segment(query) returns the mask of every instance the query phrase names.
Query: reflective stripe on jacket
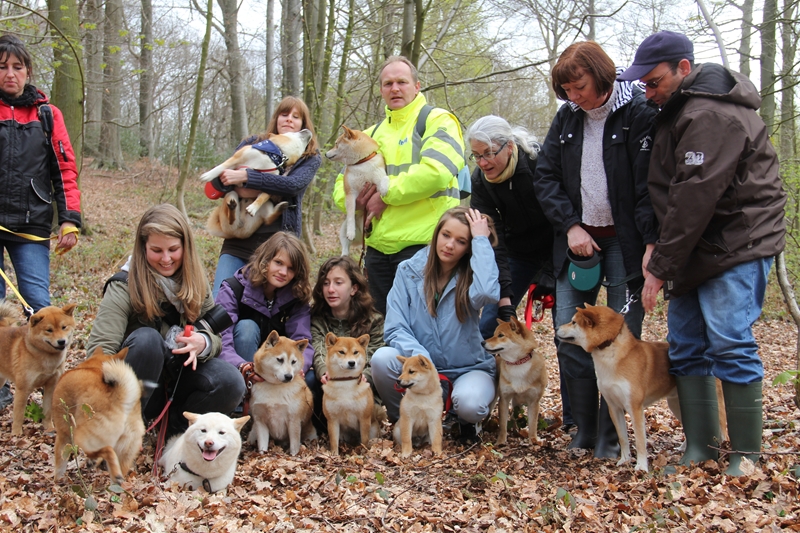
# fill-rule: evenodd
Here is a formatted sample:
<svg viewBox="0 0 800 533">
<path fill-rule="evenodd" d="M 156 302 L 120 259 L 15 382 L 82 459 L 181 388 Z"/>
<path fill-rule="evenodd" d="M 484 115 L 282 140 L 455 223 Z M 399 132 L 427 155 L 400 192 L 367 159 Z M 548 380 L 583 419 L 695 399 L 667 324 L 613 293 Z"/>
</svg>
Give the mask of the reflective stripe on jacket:
<svg viewBox="0 0 800 533">
<path fill-rule="evenodd" d="M 420 139 L 415 130 L 416 120 L 422 107 L 427 103 L 423 95 L 419 93 L 413 102 L 398 111 L 386 108 L 386 119 L 379 124 L 366 130 L 378 143 L 386 163 L 386 170 L 390 180 L 389 192 L 383 199 L 388 206 L 379 219 L 372 222 L 372 233 L 366 240 L 367 245 L 385 254 L 397 253 L 409 246 L 429 243 L 435 226 L 441 216 L 447 209 L 459 205 L 459 193 L 457 175 L 464 163 L 464 143 L 460 125 L 454 115 L 440 108 L 434 108 L 427 118 L 424 138 Z M 338 174 L 332 199 L 344 211 L 343 174 Z"/>
</svg>

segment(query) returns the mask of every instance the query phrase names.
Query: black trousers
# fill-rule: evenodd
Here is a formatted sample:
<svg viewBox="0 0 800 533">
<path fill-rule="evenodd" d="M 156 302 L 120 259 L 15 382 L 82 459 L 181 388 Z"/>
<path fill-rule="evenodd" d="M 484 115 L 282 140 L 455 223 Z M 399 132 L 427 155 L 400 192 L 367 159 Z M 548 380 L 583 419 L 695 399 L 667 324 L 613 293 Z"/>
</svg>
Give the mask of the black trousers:
<svg viewBox="0 0 800 533">
<path fill-rule="evenodd" d="M 397 268 L 401 262 L 412 257 L 418 251 L 424 247 L 424 245 L 412 245 L 394 254 L 384 254 L 371 247 L 368 247 L 365 258 L 365 266 L 369 282 L 369 292 L 373 297 L 376 309 L 382 314 L 386 315 L 386 302 L 388 294 L 392 287 Z"/>
</svg>

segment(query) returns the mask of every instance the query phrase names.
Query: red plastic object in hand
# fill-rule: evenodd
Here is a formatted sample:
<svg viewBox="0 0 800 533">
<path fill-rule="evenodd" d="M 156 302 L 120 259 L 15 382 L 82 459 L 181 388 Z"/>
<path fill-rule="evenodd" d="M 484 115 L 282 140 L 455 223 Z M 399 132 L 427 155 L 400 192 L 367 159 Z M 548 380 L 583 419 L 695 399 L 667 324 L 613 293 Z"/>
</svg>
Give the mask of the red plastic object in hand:
<svg viewBox="0 0 800 533">
<path fill-rule="evenodd" d="M 225 193 L 215 188 L 211 182 L 206 182 L 204 190 L 205 194 L 209 199 L 214 200 L 218 199 L 223 197 Z"/>
<path fill-rule="evenodd" d="M 545 309 L 550 309 L 554 307 L 555 300 L 552 295 L 546 295 L 541 299 L 534 300 L 532 296 L 537 286 L 536 284 L 532 284 L 529 288 L 525 313 L 526 328 L 530 329 L 533 322 L 541 322 L 544 317 L 544 313 Z M 534 301 L 536 306 L 536 312 L 533 311 Z"/>
<path fill-rule="evenodd" d="M 184 329 L 183 337 L 188 337 L 192 335 L 194 328 L 192 325 L 186 325 Z"/>
</svg>

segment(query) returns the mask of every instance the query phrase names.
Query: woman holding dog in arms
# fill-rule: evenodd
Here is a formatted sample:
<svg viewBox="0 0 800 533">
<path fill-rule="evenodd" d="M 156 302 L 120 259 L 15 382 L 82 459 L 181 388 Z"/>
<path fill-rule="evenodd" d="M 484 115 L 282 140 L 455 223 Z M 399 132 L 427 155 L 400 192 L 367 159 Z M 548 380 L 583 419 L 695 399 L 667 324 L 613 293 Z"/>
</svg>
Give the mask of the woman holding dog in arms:
<svg viewBox="0 0 800 533">
<path fill-rule="evenodd" d="M 445 375 L 451 384 L 452 412 L 459 417 L 462 441 L 474 440 L 480 431 L 480 424 L 489 413 L 490 405 L 495 395 L 495 360 L 483 349 L 479 326 L 479 311 L 487 304 L 496 303 L 501 295 L 493 247 L 497 239 L 491 219 L 474 209 L 455 207 L 445 212 L 435 228 L 431 244 L 400 264 L 388 298 L 384 336 L 387 346 L 376 350 L 371 362 L 374 383 L 386 407 L 389 420 L 394 423 L 398 420 L 401 393 L 394 387 L 403 367 L 396 355 L 410 356 L 422 354 L 430 359 L 440 374 Z"/>
<path fill-rule="evenodd" d="M 145 388 L 141 402 L 145 419 L 155 419 L 164 407 L 169 384 L 174 388 L 174 397 L 168 416 L 167 436 L 183 432 L 188 424 L 181 413 L 232 412 L 242 399 L 245 389 L 238 372 L 227 363 L 217 358 L 221 348 L 220 332 L 229 322 L 220 319 L 220 310 L 215 307 L 208 282 L 196 249 L 188 221 L 178 209 L 168 203 L 149 208 L 142 217 L 137 228 L 133 252 L 126 274 L 117 274 L 109 280 L 88 340 L 87 351 L 90 355 L 100 346 L 106 354 L 116 353 L 124 347 L 130 348 L 125 361 L 132 366 L 139 379 L 159 384 L 156 389 Z M 173 337 L 177 328 L 181 332 Z"/>
<path fill-rule="evenodd" d="M 33 73 L 32 58 L 22 41 L 13 35 L 3 35 L 0 39 L 0 156 L 3 162 L 0 172 L 0 185 L 3 191 L 0 200 L 0 267 L 3 268 L 3 250 L 7 251 L 13 265 L 20 293 L 34 313 L 50 305 L 50 237 L 53 220 L 53 204 L 57 207 L 59 230 L 55 250 L 57 254 L 67 252 L 77 244 L 78 229 L 81 225 L 80 194 L 77 183 L 77 170 L 73 151 L 61 111 L 48 102 L 48 98 L 31 83 Z M 7 384 L 0 389 L 0 407 L 10 403 L 12 397 Z M 6 290 L 5 280 L 0 277 L 0 298 L 4 297 Z"/>
<path fill-rule="evenodd" d="M 293 96 L 286 96 L 278 105 L 265 132 L 257 136 L 253 136 L 243 141 L 236 149 L 248 144 L 254 144 L 267 138 L 268 134 L 280 134 L 308 129 L 313 135 L 307 146 L 303 156 L 282 175 L 250 169 L 224 170 L 219 178 L 210 182 L 216 187 L 222 187 L 226 193 L 233 186 L 240 197 L 255 197 L 262 192 L 283 197 L 290 205 L 273 225 L 259 227 L 251 236 L 245 239 L 226 238 L 223 243 L 213 285 L 214 296 L 216 297 L 223 280 L 233 276 L 236 271 L 245 265 L 258 247 L 278 231 L 290 232 L 300 236 L 302 227 L 302 201 L 306 189 L 313 179 L 320 165 L 321 161 L 314 127 L 308 107 L 301 99 Z"/>
<path fill-rule="evenodd" d="M 243 379 L 261 379 L 253 373 L 253 356 L 272 330 L 293 340 L 311 339 L 309 261 L 305 246 L 301 240 L 293 234 L 279 231 L 257 248 L 247 265 L 237 270 L 232 277 L 223 281 L 215 301 L 226 310 L 235 325 L 223 332 L 221 358 L 240 370 Z M 312 390 L 318 388 L 312 367 L 314 353 L 310 341 L 304 352 L 303 372 L 307 383 Z"/>
<path fill-rule="evenodd" d="M 579 42 L 568 47 L 560 56 L 552 72 L 552 88 L 565 103 L 557 112 L 543 146 L 535 176 L 536 195 L 555 230 L 554 261 L 556 280 L 556 303 L 555 326 L 570 322 L 576 308 L 596 301 L 602 279 L 608 283 L 608 305 L 619 312 L 627 302 L 626 287 L 632 295 L 643 286 L 642 274 L 657 238 L 656 221 L 647 190 L 647 175 L 651 143 L 651 123 L 656 111 L 647 105 L 643 92 L 630 82 L 618 82 L 614 63 L 596 42 Z M 561 342 L 557 346 L 559 365 L 565 375 L 573 419 L 579 428 L 568 448 L 594 448 L 594 457 L 617 458 L 620 450 L 616 431 L 604 400 L 598 405 L 598 391 L 593 361 L 590 355 L 577 346 Z M 570 270 L 586 265 L 585 260 L 602 257 L 602 270 L 591 271 L 596 277 L 587 282 L 579 278 L 571 280 Z M 636 337 L 640 336 L 643 317 L 641 302 L 631 304 L 625 320 Z M 569 260 L 578 265 L 569 268 Z"/>
</svg>

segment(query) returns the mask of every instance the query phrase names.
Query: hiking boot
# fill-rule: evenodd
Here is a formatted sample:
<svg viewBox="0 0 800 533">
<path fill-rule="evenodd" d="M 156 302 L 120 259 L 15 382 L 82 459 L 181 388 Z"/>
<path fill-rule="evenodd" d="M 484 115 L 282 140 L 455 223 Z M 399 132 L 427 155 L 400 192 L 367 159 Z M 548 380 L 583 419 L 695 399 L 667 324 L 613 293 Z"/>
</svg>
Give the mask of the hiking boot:
<svg viewBox="0 0 800 533">
<path fill-rule="evenodd" d="M 460 430 L 458 440 L 461 444 L 470 445 L 483 441 L 480 436 L 482 429 L 480 423 L 474 424 L 459 422 L 459 428 Z"/>
</svg>

